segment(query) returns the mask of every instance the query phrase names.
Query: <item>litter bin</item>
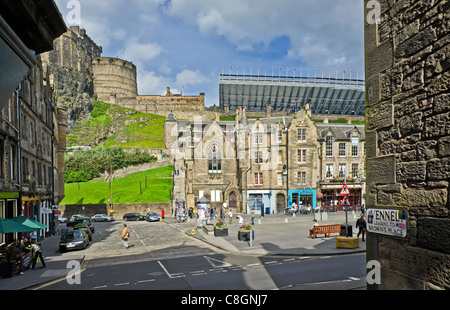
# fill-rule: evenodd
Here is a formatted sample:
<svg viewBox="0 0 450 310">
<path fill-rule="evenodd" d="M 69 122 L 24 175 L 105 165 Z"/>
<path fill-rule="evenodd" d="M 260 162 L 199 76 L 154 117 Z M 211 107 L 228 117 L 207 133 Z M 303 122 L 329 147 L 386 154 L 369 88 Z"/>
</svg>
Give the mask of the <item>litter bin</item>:
<svg viewBox="0 0 450 310">
<path fill-rule="evenodd" d="M 266 207 L 265 210 L 265 214 L 270 214 L 270 207 Z"/>
<path fill-rule="evenodd" d="M 341 225 L 341 229 L 340 236 L 351 237 L 353 236 L 352 231 L 352 227 L 353 226 L 349 225 L 347 227 L 348 236 L 346 233 L 346 225 Z"/>
</svg>

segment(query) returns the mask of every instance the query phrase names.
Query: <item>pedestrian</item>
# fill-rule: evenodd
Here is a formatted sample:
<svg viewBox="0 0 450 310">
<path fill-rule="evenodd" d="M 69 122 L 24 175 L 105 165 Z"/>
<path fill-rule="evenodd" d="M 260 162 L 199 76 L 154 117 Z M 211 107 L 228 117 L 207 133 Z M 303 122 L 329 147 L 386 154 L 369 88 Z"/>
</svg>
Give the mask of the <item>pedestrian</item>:
<svg viewBox="0 0 450 310">
<path fill-rule="evenodd" d="M 244 226 L 244 221 L 242 216 L 238 216 L 238 229 L 239 229 Z"/>
<path fill-rule="evenodd" d="M 124 222 L 122 232 L 121 231 L 121 236 L 122 242 L 126 250 L 129 246 L 128 245 L 128 240 L 130 236 L 129 230 L 126 224 Z"/>
<path fill-rule="evenodd" d="M 233 215 L 231 209 L 230 209 L 228 213 L 229 219 L 229 224 L 232 224 L 232 217 Z"/>
<path fill-rule="evenodd" d="M 359 239 L 359 235 L 362 234 L 362 241 L 365 241 L 366 226 L 366 222 L 364 218 L 364 214 L 361 214 L 360 218 L 357 220 L 356 225 L 359 229 L 357 236 Z"/>
</svg>

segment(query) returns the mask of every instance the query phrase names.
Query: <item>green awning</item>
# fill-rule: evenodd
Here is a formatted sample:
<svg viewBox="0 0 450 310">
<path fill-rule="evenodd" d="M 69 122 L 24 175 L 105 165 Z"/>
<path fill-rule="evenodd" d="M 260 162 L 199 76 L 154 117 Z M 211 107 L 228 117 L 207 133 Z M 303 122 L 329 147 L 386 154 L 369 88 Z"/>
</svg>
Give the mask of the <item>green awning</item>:
<svg viewBox="0 0 450 310">
<path fill-rule="evenodd" d="M 23 225 L 17 222 L 3 218 L 0 217 L 0 233 L 5 234 L 9 233 L 24 232 L 31 232 L 37 230 L 34 228 L 32 228 L 28 226 Z"/>
<path fill-rule="evenodd" d="M 27 218 L 23 216 L 18 216 L 11 219 L 10 220 L 26 226 L 31 228 L 38 229 L 44 229 L 48 226 L 41 223 L 31 219 Z"/>
</svg>

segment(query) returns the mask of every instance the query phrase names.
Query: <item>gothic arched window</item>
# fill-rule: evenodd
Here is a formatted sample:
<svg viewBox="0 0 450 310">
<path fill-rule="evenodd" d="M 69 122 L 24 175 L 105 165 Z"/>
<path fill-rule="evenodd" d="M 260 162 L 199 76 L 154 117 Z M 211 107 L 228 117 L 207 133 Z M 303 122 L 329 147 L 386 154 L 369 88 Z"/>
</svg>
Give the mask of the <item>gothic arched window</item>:
<svg viewBox="0 0 450 310">
<path fill-rule="evenodd" d="M 208 158 L 208 167 L 209 173 L 221 173 L 221 161 L 222 159 L 220 150 L 215 146 L 217 145 L 213 145 L 213 147 L 209 149 Z"/>
</svg>

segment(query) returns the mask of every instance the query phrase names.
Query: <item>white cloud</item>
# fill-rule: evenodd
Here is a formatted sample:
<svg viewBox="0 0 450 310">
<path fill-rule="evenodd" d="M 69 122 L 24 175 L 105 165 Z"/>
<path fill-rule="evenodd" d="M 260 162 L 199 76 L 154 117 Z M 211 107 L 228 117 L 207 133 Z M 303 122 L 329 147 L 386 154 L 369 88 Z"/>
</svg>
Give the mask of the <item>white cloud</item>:
<svg viewBox="0 0 450 310">
<path fill-rule="evenodd" d="M 177 74 L 175 81 L 175 86 L 178 87 L 184 86 L 183 87 L 200 85 L 205 83 L 209 83 L 210 79 L 206 77 L 198 70 L 194 71 L 186 69 L 181 72 Z"/>
<path fill-rule="evenodd" d="M 290 38 L 291 46 L 287 54 L 292 61 L 304 61 L 311 64 L 330 65 L 339 63 L 335 60 L 346 59 L 341 66 L 358 66 L 363 69 L 362 51 L 363 39 L 363 5 L 361 1 L 355 0 L 285 0 L 281 1 L 265 0 L 172 0 L 166 12 L 169 16 L 175 16 L 190 24 L 196 25 L 203 35 L 222 35 L 232 44 L 236 46 L 236 50 L 252 51 L 258 43 L 266 46 L 276 38 L 285 37 Z"/>
<path fill-rule="evenodd" d="M 158 56 L 162 52 L 162 47 L 156 43 L 142 43 L 138 42 L 138 38 L 133 37 L 126 42 L 124 48 L 119 51 L 119 57 L 132 62 L 138 66 L 144 66 L 145 62 L 153 59 Z"/>
<path fill-rule="evenodd" d="M 172 79 L 156 75 L 156 73 L 152 71 L 140 70 L 138 68 L 138 95 L 166 95 L 166 87 L 171 87 L 173 83 Z"/>
</svg>

